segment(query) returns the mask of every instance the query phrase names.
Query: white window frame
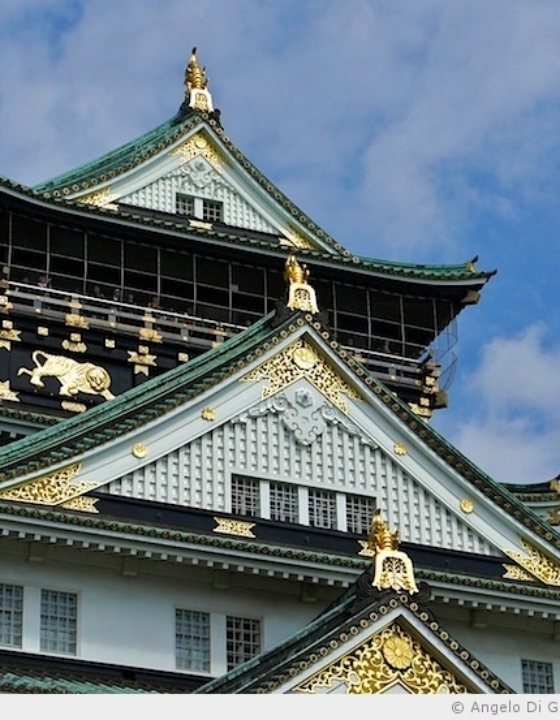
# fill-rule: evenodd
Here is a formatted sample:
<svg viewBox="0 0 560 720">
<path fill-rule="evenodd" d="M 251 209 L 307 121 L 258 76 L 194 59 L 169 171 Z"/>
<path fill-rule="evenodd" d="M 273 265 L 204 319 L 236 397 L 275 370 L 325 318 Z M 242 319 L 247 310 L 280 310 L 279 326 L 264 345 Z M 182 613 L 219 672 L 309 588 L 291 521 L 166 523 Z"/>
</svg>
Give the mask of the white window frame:
<svg viewBox="0 0 560 720">
<path fill-rule="evenodd" d="M 0 583 L 0 646 L 21 648 L 23 640 L 23 596 L 24 590 L 23 586 L 5 583 Z"/>
<path fill-rule="evenodd" d="M 262 637 L 263 633 L 263 626 L 262 619 L 258 618 L 250 617 L 226 615 L 226 663 L 228 671 L 249 660 L 257 655 L 262 651 L 263 647 Z M 235 636 L 231 634 L 235 632 Z"/>
<path fill-rule="evenodd" d="M 530 694 L 554 694 L 554 668 L 552 663 L 537 660 L 521 659 L 522 669 L 522 673 L 523 693 Z"/>
<path fill-rule="evenodd" d="M 78 598 L 76 593 L 46 589 L 42 589 L 40 605 L 40 651 L 45 652 L 75 656 L 77 652 Z"/>
<path fill-rule="evenodd" d="M 210 673 L 211 661 L 211 626 L 210 613 L 201 611 L 183 608 L 176 608 L 175 615 L 175 648 L 176 668 L 180 670 L 186 670 L 194 672 Z"/>
</svg>

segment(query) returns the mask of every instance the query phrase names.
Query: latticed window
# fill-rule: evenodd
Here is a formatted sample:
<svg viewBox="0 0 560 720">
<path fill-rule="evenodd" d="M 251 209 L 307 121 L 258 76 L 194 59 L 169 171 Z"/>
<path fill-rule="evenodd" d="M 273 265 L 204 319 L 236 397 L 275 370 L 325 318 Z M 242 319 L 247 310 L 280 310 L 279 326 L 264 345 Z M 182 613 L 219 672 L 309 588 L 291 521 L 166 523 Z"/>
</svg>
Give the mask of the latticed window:
<svg viewBox="0 0 560 720">
<path fill-rule="evenodd" d="M 5 584 L 0 584 L 0 644 L 15 647 L 22 647 L 22 617 L 23 589 L 21 586 Z"/>
<path fill-rule="evenodd" d="M 369 532 L 374 511 L 375 511 L 375 502 L 373 498 L 361 496 L 348 495 L 346 498 L 346 511 L 347 531 L 358 534 L 366 534 Z"/>
<path fill-rule="evenodd" d="M 210 618 L 209 613 L 180 609 L 176 609 L 176 668 L 206 672 L 210 672 Z"/>
<path fill-rule="evenodd" d="M 176 213 L 183 215 L 194 216 L 195 212 L 195 200 L 193 197 L 185 195 L 177 194 L 176 197 Z"/>
<path fill-rule="evenodd" d="M 257 479 L 238 476 L 232 476 L 232 512 L 237 514 L 255 516 L 260 516 L 260 484 Z"/>
<path fill-rule="evenodd" d="M 270 516 L 272 520 L 297 523 L 299 519 L 298 504 L 298 486 L 290 485 L 286 483 L 270 482 Z"/>
<path fill-rule="evenodd" d="M 553 666 L 552 663 L 529 660 L 522 660 L 522 670 L 523 692 L 529 694 L 554 694 Z"/>
<path fill-rule="evenodd" d="M 226 631 L 227 669 L 230 670 L 258 654 L 261 650 L 261 621 L 257 619 L 233 617 L 228 616 L 226 619 Z"/>
<path fill-rule="evenodd" d="M 209 222 L 221 221 L 222 217 L 222 203 L 218 201 L 208 200 L 204 199 L 202 206 L 202 219 Z"/>
<path fill-rule="evenodd" d="M 71 593 L 46 590 L 42 590 L 41 601 L 41 618 L 40 649 L 44 651 L 76 655 L 77 621 L 77 596 Z"/>
<path fill-rule="evenodd" d="M 336 506 L 336 496 L 334 492 L 311 489 L 309 491 L 309 521 L 311 526 L 323 528 L 335 529 L 337 525 Z"/>
</svg>

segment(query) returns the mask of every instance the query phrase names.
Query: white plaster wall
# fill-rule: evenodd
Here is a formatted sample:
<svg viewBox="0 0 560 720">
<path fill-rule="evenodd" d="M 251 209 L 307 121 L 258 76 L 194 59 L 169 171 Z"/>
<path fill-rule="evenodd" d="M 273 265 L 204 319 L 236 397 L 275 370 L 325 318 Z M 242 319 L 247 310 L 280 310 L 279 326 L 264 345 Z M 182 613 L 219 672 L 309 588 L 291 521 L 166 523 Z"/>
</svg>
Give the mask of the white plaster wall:
<svg viewBox="0 0 560 720">
<path fill-rule="evenodd" d="M 78 594 L 78 642 L 77 657 L 88 660 L 170 671 L 175 671 L 175 608 L 182 608 L 209 612 L 211 616 L 211 675 L 222 675 L 226 670 L 225 616 L 229 615 L 262 619 L 263 650 L 272 647 L 310 621 L 321 609 L 315 604 L 304 604 L 297 597 L 264 591 L 229 588 L 220 590 L 207 583 L 143 574 L 133 577 L 125 577 L 117 571 L 84 565 L 48 561 L 35 563 L 0 556 L 0 583 L 24 585 L 23 651 L 39 653 L 41 589 L 48 589 Z"/>
<path fill-rule="evenodd" d="M 554 639 L 552 633 L 536 632 L 529 619 L 518 616 L 510 618 L 510 627 L 492 626 L 491 618 L 488 626 L 483 628 L 472 628 L 468 622 L 446 619 L 442 622 L 451 635 L 514 690 L 519 693 L 523 692 L 521 663 L 522 659 L 552 663 L 554 670 L 554 684 L 556 691 L 560 693 L 560 642 Z"/>
<path fill-rule="evenodd" d="M 121 197 L 120 202 L 170 213 L 175 213 L 175 200 L 177 193 L 219 201 L 223 206 L 223 221 L 230 225 L 263 232 L 275 233 L 279 231 L 258 212 L 256 208 L 244 198 L 204 159 L 199 156 L 163 177 L 134 192 Z"/>
<path fill-rule="evenodd" d="M 232 421 L 217 427 L 193 441 L 101 488 L 101 492 L 223 512 L 231 511 L 231 475 L 238 474 L 269 481 L 282 481 L 307 487 L 373 497 L 390 526 L 398 528 L 403 541 L 487 555 L 496 554 L 493 545 L 470 528 L 459 516 L 440 503 L 427 488 L 402 469 L 397 459 L 380 450 L 372 439 L 356 428 L 349 419 L 341 416 L 336 422 L 325 422 L 322 431 L 313 441 L 306 444 L 297 441 L 293 432 L 284 422 L 282 413 L 266 407 L 246 413 Z M 314 406 L 317 410 L 326 404 L 323 396 L 314 391 Z M 294 408 L 293 396 L 299 386 L 296 382 L 288 399 Z M 345 519 L 341 513 L 338 529 L 346 530 Z"/>
</svg>

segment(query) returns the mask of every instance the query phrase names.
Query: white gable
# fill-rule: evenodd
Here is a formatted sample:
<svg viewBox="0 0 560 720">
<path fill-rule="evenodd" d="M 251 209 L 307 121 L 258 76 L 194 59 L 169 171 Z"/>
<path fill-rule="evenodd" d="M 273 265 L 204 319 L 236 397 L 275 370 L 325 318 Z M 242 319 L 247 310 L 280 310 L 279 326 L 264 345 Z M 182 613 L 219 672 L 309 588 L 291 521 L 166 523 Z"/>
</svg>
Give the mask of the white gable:
<svg viewBox="0 0 560 720">
<path fill-rule="evenodd" d="M 270 221 L 266 220 L 254 205 L 249 202 L 202 156 L 198 156 L 159 179 L 129 194 L 122 196 L 119 201 L 128 204 L 170 213 L 176 213 L 177 196 L 187 196 L 195 202 L 199 199 L 209 199 L 221 203 L 222 219 L 226 224 L 269 233 L 275 233 L 279 231 Z M 203 206 L 196 213 L 202 219 Z"/>
<path fill-rule="evenodd" d="M 391 526 L 399 529 L 401 540 L 420 544 L 494 555 L 496 549 L 455 512 L 441 503 L 429 488 L 423 486 L 403 469 L 397 458 L 380 449 L 375 439 L 375 427 L 367 434 L 306 381 L 300 381 L 279 393 L 158 459 L 105 486 L 104 492 L 222 512 L 232 512 L 232 478 L 239 476 L 257 481 L 260 486 L 260 517 L 271 518 L 270 483 L 294 490 L 300 504 L 298 520 L 305 524 L 314 524 L 308 510 L 309 490 L 324 491 L 333 497 L 336 508 L 336 528 L 348 530 L 347 514 L 361 500 L 371 499 L 366 524 L 371 518 L 372 508 L 379 507 Z"/>
<path fill-rule="evenodd" d="M 489 555 L 513 551 L 526 555 L 526 542 L 546 555 L 552 548 L 455 470 L 399 417 L 377 392 L 383 389 L 361 381 L 342 361 L 319 334 L 300 321 L 288 332 L 236 364 L 238 369 L 206 391 L 160 417 L 83 454 L 69 476 L 53 477 L 58 484 L 68 482 L 78 496 L 95 489 L 105 493 L 219 512 L 252 515 L 252 522 L 260 517 L 351 532 L 366 537 L 374 508 L 380 508 L 389 527 L 399 530 L 403 542 Z M 45 484 L 45 477 L 36 473 L 27 480 Z"/>
<path fill-rule="evenodd" d="M 333 253 L 333 248 L 302 223 L 298 213 L 270 183 L 256 181 L 250 171 L 251 165 L 236 150 L 234 154 L 218 137 L 214 130 L 205 124 L 200 124 L 172 145 L 111 180 L 100 183 L 94 192 L 79 190 L 69 193 L 68 199 L 108 208 L 117 209 L 120 204 L 173 214 L 177 212 L 177 195 L 184 195 L 195 200 L 195 213 L 185 213 L 196 217 L 199 222 L 213 222 L 212 218 L 206 218 L 203 205 L 205 199 L 220 202 L 221 220 L 230 226 L 277 235 L 280 242 L 289 246 L 319 249 Z"/>
</svg>

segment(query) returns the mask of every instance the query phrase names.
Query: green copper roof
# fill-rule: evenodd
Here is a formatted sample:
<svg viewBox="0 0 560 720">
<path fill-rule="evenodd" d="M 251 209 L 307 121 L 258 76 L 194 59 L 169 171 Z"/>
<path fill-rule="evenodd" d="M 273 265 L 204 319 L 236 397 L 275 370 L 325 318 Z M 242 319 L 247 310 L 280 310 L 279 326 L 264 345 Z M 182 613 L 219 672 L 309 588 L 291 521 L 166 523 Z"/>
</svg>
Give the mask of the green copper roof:
<svg viewBox="0 0 560 720">
<path fill-rule="evenodd" d="M 146 133 L 140 137 L 81 166 L 37 185 L 32 188 L 36 193 L 49 197 L 59 197 L 87 189 L 95 190 L 95 186 L 124 173 L 132 169 L 178 140 L 200 122 L 200 116 L 195 112 L 186 114 L 179 113 L 172 118 Z"/>
<path fill-rule="evenodd" d="M 330 337 L 330 332 L 311 316 L 296 312 L 277 325 L 272 313 L 246 330 L 184 365 L 179 366 L 81 414 L 0 448 L 0 482 L 6 482 L 69 460 L 93 448 L 104 444 L 150 422 L 210 389 L 257 359 L 306 325 L 321 338 L 356 377 L 363 383 L 428 447 L 494 503 L 547 542 L 560 549 L 560 534 L 500 484 L 488 476 L 414 413 L 384 385 L 364 368 L 362 364 Z"/>
<path fill-rule="evenodd" d="M 350 639 L 365 631 L 391 612 L 399 608 L 413 615 L 418 623 L 424 626 L 427 637 L 437 638 L 455 658 L 459 665 L 465 665 L 496 693 L 513 693 L 512 689 L 503 682 L 463 646 L 453 638 L 417 596 L 389 591 L 379 592 L 370 587 L 370 602 L 363 601 L 364 587 L 371 582 L 367 574 L 361 578 L 330 607 L 302 629 L 271 650 L 263 653 L 244 663 L 223 676 L 211 681 L 193 692 L 200 694 L 226 693 L 231 694 L 247 693 L 260 694 L 273 692 L 303 671 L 312 675 L 331 661 L 336 659 L 341 647 Z M 425 587 L 420 590 L 425 602 L 429 596 L 429 589 Z"/>
<path fill-rule="evenodd" d="M 303 256 L 322 257 L 352 265 L 363 270 L 411 279 L 466 280 L 480 279 L 485 282 L 493 273 L 475 271 L 474 262 L 447 265 L 403 263 L 356 256 L 337 242 L 315 223 L 274 185 L 236 148 L 215 118 L 207 113 L 190 110 L 177 113 L 174 117 L 136 139 L 84 165 L 35 186 L 33 192 L 45 199 L 65 199 L 78 192 L 89 193 L 111 180 L 133 169 L 166 149 L 199 126 L 204 125 L 219 143 L 225 146 L 241 168 L 261 186 L 271 198 L 311 233 L 334 250 L 335 254 L 309 250 L 297 250 Z M 169 222 L 164 224 L 180 232 L 188 232 L 238 243 L 243 240 L 238 230 L 228 232 L 227 227 L 200 230 L 186 226 L 184 222 Z M 156 227 L 161 227 L 162 219 L 143 216 L 132 211 L 110 210 L 93 206 L 88 210 L 101 215 L 118 216 Z M 270 251 L 270 243 L 246 240 Z M 83 206 L 78 197 L 75 202 Z"/>
</svg>

